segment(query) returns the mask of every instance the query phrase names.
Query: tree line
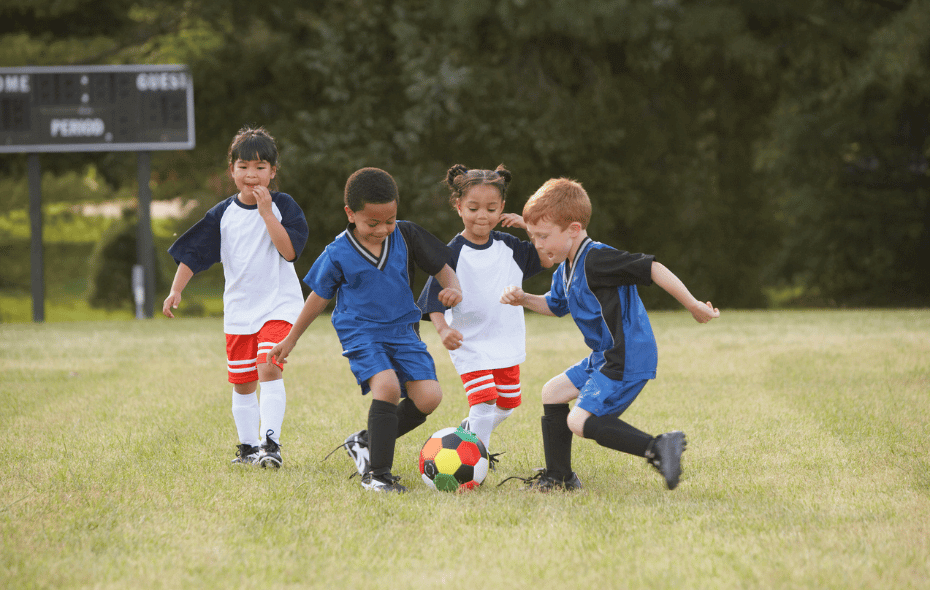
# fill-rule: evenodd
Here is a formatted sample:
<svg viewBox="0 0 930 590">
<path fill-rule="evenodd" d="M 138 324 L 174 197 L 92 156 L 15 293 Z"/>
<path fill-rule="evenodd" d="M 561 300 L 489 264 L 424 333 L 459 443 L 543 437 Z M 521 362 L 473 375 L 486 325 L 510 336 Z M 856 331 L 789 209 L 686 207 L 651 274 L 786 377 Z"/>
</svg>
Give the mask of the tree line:
<svg viewBox="0 0 930 590">
<path fill-rule="evenodd" d="M 197 194 L 208 204 L 232 194 L 232 184 L 223 177 L 227 144 L 242 124 L 263 125 L 277 138 L 281 152 L 280 186 L 303 206 L 312 230 L 302 268 L 347 224 L 340 202 L 345 178 L 360 166 L 379 166 L 393 173 L 401 189 L 400 213 L 448 240 L 461 228 L 440 181 L 452 163 L 490 169 L 503 162 L 514 174 L 506 210 L 519 212 L 526 198 L 547 178 L 565 176 L 583 183 L 596 210 L 589 231 L 594 238 L 628 250 L 655 253 L 700 295 L 726 307 L 764 307 L 775 293 L 790 293 L 797 302 L 821 305 L 926 305 L 930 300 L 930 71 L 930 3 L 926 0 L 784 0 L 773 4 L 746 0 L 591 0 L 580 3 L 551 0 L 339 0 L 255 2 L 191 0 L 7 0 L 0 9 L 0 66 L 156 63 L 187 63 L 195 80 L 197 148 L 189 152 L 154 153 L 155 198 Z M 135 183 L 134 161 L 125 154 L 71 154 L 45 163 L 57 175 L 92 165 L 113 187 Z M 24 177 L 25 158 L 0 158 L 0 177 Z"/>
</svg>

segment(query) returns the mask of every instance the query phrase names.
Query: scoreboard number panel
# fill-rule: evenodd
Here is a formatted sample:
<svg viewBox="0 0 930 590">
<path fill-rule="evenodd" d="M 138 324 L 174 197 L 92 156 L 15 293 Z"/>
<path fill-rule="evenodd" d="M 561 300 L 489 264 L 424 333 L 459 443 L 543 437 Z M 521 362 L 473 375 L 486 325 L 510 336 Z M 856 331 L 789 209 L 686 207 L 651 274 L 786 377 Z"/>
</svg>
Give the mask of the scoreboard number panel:
<svg viewBox="0 0 930 590">
<path fill-rule="evenodd" d="M 193 81 L 186 65 L 135 65 L 131 66 L 79 66 L 0 68 L 0 153 L 78 152 L 83 151 L 136 151 L 193 149 L 195 145 L 193 91 Z"/>
</svg>

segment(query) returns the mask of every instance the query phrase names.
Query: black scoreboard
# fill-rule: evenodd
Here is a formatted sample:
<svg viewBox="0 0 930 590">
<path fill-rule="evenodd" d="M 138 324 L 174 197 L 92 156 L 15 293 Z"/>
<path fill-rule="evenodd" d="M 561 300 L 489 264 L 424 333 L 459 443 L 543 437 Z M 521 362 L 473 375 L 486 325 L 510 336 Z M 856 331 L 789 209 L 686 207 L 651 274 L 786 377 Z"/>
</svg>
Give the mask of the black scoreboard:
<svg viewBox="0 0 930 590">
<path fill-rule="evenodd" d="M 193 149 L 195 145 L 193 91 L 192 77 L 185 65 L 134 65 L 130 66 L 79 66 L 0 68 L 0 153 L 179 150 Z"/>
</svg>

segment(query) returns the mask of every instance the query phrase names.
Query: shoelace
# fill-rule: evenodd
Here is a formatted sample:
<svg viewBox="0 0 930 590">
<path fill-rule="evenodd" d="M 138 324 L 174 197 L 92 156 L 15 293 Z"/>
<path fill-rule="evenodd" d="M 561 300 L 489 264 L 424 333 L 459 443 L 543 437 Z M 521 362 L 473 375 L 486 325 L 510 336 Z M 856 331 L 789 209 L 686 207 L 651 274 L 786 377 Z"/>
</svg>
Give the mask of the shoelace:
<svg viewBox="0 0 930 590">
<path fill-rule="evenodd" d="M 516 479 L 521 481 L 525 484 L 530 484 L 531 482 L 539 480 L 547 476 L 546 468 L 537 468 L 535 474 L 531 476 L 526 478 L 518 476 L 511 476 L 501 481 L 496 487 L 499 487 L 509 480 Z"/>
<path fill-rule="evenodd" d="M 496 470 L 496 465 L 499 461 L 498 457 L 506 452 L 501 452 L 499 453 L 489 453 L 488 457 L 489 463 L 489 470 Z"/>
<path fill-rule="evenodd" d="M 325 461 L 337 451 L 341 449 L 346 449 L 350 444 L 357 443 L 363 446 L 368 446 L 361 438 L 357 440 L 347 441 L 339 445 L 329 452 L 321 461 Z M 350 474 L 347 479 L 351 479 L 359 475 L 357 470 Z"/>
<path fill-rule="evenodd" d="M 274 433 L 274 429 L 270 429 L 266 431 L 266 439 L 265 446 L 268 452 L 278 452 L 280 449 L 280 445 L 271 438 Z"/>
</svg>

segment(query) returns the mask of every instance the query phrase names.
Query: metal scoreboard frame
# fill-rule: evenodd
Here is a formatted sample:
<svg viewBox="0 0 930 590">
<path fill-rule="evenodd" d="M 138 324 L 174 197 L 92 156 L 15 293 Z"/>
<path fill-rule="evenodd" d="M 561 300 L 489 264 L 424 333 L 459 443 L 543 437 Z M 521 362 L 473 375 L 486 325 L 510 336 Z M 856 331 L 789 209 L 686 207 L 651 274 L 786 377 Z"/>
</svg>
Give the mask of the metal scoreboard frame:
<svg viewBox="0 0 930 590">
<path fill-rule="evenodd" d="M 137 266 L 133 271 L 133 286 L 138 318 L 152 318 L 154 303 L 154 244 L 151 223 L 151 150 L 189 150 L 195 147 L 193 80 L 186 65 L 161 65 L 65 66 L 0 68 L 0 153 L 28 153 L 29 209 L 31 242 L 30 261 L 34 322 L 44 322 L 45 283 L 42 225 L 40 153 L 137 151 L 138 208 L 137 243 Z"/>
<path fill-rule="evenodd" d="M 193 81 L 186 65 L 165 65 L 61 66 L 0 68 L 0 153 L 17 153 L 187 150 L 195 148 Z"/>
</svg>

